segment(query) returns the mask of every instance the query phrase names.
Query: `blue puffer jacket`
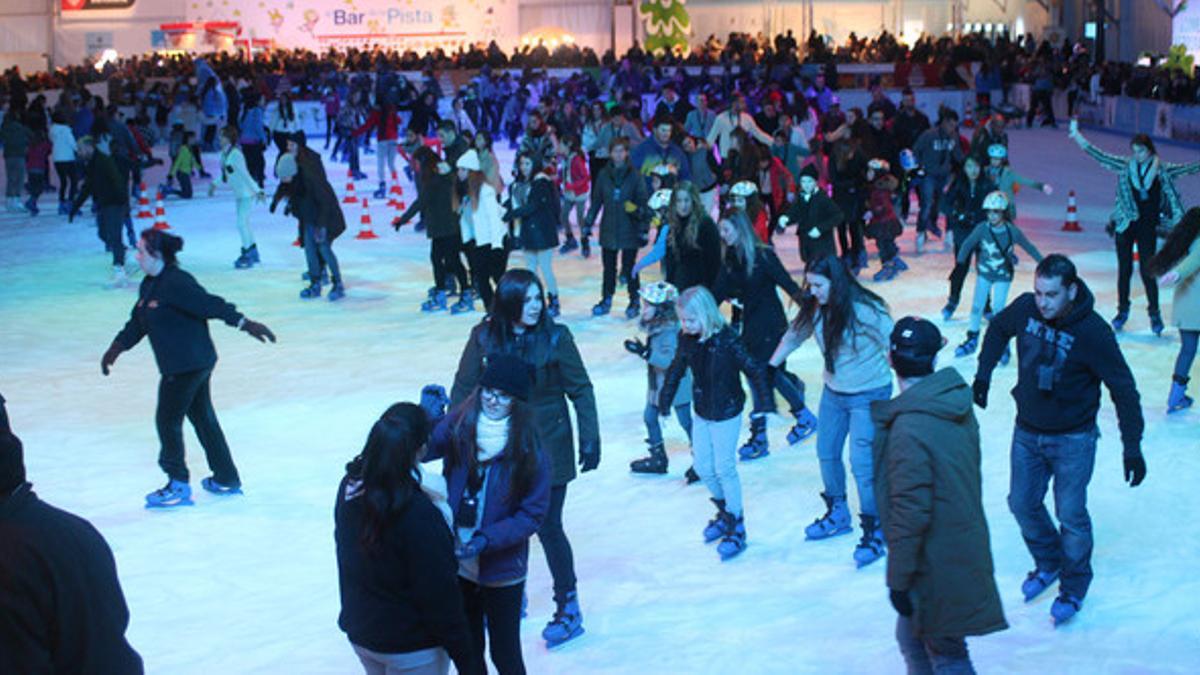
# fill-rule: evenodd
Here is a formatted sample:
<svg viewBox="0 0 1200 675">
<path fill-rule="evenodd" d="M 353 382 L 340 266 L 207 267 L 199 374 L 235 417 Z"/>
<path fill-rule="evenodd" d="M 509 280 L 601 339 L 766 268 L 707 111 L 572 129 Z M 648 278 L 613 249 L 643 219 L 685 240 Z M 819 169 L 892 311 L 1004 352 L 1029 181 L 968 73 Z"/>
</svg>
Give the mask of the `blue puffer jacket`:
<svg viewBox="0 0 1200 675">
<path fill-rule="evenodd" d="M 528 573 L 529 539 L 539 529 L 549 507 L 550 491 L 550 472 L 548 459 L 539 452 L 537 474 L 527 493 L 515 499 L 509 492 L 510 472 L 502 462 L 494 466 L 488 480 L 483 512 L 477 533 L 487 537 L 488 545 L 479 558 L 479 584 L 486 585 L 524 579 Z M 435 428 L 427 445 L 426 461 L 438 459 L 458 450 L 455 446 L 454 429 L 462 413 L 456 410 L 442 418 Z M 447 501 L 452 513 L 456 513 L 465 491 L 468 469 L 461 465 L 453 470 L 444 471 L 447 484 Z"/>
<path fill-rule="evenodd" d="M 215 118 L 225 117 L 228 113 L 228 106 L 226 96 L 222 85 L 210 65 L 203 59 L 196 59 L 195 64 L 195 70 L 197 81 L 197 92 L 203 92 L 203 98 L 201 102 L 203 114 L 208 117 Z M 209 79 L 216 80 L 211 89 L 205 92 L 205 87 Z"/>
</svg>

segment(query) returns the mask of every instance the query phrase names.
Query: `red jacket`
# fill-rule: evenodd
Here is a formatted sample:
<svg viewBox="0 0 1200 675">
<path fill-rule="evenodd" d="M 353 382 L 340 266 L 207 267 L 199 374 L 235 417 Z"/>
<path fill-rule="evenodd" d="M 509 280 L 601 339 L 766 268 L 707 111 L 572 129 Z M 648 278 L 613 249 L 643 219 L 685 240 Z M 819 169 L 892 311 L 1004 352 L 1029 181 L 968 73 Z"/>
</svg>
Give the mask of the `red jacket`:
<svg viewBox="0 0 1200 675">
<path fill-rule="evenodd" d="M 568 170 L 564 177 L 564 182 L 563 186 L 564 192 L 569 192 L 577 196 L 581 196 L 588 193 L 590 179 L 587 160 L 582 153 L 576 153 L 570 158 L 569 163 Z"/>
<path fill-rule="evenodd" d="M 796 185 L 791 174 L 779 158 L 772 156 L 769 171 L 772 192 L 770 196 L 775 213 L 781 213 L 787 202 L 788 195 L 796 193 Z"/>
<path fill-rule="evenodd" d="M 352 133 L 356 136 L 364 134 L 373 127 L 378 127 L 378 141 L 393 141 L 398 139 L 399 114 L 395 112 L 385 118 L 380 109 L 375 109 L 370 114 L 362 126 L 361 126 Z"/>
<path fill-rule="evenodd" d="M 766 208 L 759 211 L 752 224 L 752 227 L 755 233 L 763 243 L 770 244 L 770 235 L 769 231 L 770 225 Z"/>
</svg>

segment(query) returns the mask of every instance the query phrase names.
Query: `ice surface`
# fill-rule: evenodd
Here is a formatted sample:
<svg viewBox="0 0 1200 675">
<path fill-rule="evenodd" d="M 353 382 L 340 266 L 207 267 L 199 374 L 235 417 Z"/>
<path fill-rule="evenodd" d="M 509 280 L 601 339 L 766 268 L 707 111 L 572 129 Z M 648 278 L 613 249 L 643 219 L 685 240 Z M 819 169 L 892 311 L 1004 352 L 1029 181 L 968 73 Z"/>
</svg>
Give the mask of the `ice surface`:
<svg viewBox="0 0 1200 675">
<path fill-rule="evenodd" d="M 422 315 L 417 308 L 431 282 L 426 237 L 407 228 L 396 236 L 382 200 L 371 200 L 378 241 L 355 241 L 359 209 L 346 211 L 351 231 L 336 244 L 349 291 L 343 302 L 299 301 L 302 253 L 293 247 L 295 221 L 257 206 L 253 220 L 264 265 L 248 272 L 232 269 L 239 245 L 229 193 L 206 199 L 204 182 L 192 202 L 167 201 L 169 223 L 187 242 L 180 260 L 202 283 L 278 333 L 278 345 L 262 345 L 216 322 L 211 326 L 221 357 L 213 382 L 217 410 L 245 482 L 246 496 L 222 501 L 197 489 L 207 469 L 189 425 L 186 434 L 197 506 L 170 512 L 146 512 L 141 497 L 162 484 L 153 420 L 157 375 L 148 344 L 123 355 L 109 378 L 100 377 L 98 359 L 129 313 L 136 292 L 104 289 L 110 267 L 89 218 L 0 216 L 0 382 L 16 429 L 26 442 L 29 475 L 43 499 L 89 518 L 112 544 L 132 614 L 129 638 L 153 673 L 352 673 L 358 662 L 335 622 L 339 608 L 332 530 L 332 502 L 344 463 L 360 450 L 371 422 L 393 401 L 414 400 L 426 382 L 450 383 L 465 336 L 479 315 Z M 630 476 L 628 461 L 643 454 L 644 365 L 620 347 L 636 328 L 621 317 L 622 297 L 608 318 L 589 317 L 599 289 L 599 258 L 583 261 L 576 254 L 557 261 L 565 321 L 576 335 L 597 391 L 605 457 L 599 470 L 572 482 L 564 520 L 574 547 L 587 634 L 555 653 L 545 651 L 539 633 L 552 612 L 550 578 L 535 542 L 523 643 L 528 670 L 537 673 L 902 673 L 884 581 L 884 562 L 856 572 L 851 556 L 857 534 L 822 542 L 803 542 L 803 527 L 823 511 L 813 440 L 785 448 L 786 419 L 771 420 L 772 456 L 742 467 L 750 548 L 724 565 L 699 536 L 711 509 L 703 486 L 683 487 L 687 440 L 672 419 L 667 428 L 671 475 L 663 479 Z M 1193 569 L 1200 550 L 1194 481 L 1200 470 L 1200 411 L 1163 414 L 1178 334 L 1152 337 L 1136 275 L 1134 311 L 1121 343 L 1140 384 L 1147 423 L 1148 481 L 1135 491 L 1122 483 L 1119 436 L 1107 395 L 1090 501 L 1095 533 L 1095 581 L 1081 615 L 1058 631 L 1049 626 L 1050 593 L 1026 607 L 1017 589 L 1031 563 L 1006 503 L 1014 367 L 1000 368 L 982 424 L 984 493 L 999 586 L 1011 629 L 969 642 L 980 672 L 1095 673 L 1196 672 L 1200 667 L 1200 584 Z M 1097 306 L 1107 319 L 1115 305 L 1115 255 L 1101 225 L 1113 202 L 1114 181 L 1058 131 L 1013 131 L 1013 164 L 1020 173 L 1055 185 L 1053 197 L 1024 190 L 1018 197 L 1022 225 L 1042 251 L 1068 251 L 1099 298 Z M 901 250 L 914 269 L 889 284 L 870 284 L 890 301 L 895 317 L 916 313 L 939 321 L 951 255 L 940 252 L 914 257 L 910 229 Z M 791 367 L 809 383 L 813 408 L 819 399 L 820 357 L 810 344 L 793 356 Z M 1076 189 L 1084 234 L 1060 233 L 1069 189 Z M 957 318 L 942 328 L 953 345 L 962 340 L 973 281 L 969 280 Z M 1013 295 L 1031 288 L 1032 265 L 1023 252 Z M 1186 204 L 1196 204 L 1200 182 L 1194 176 L 1179 183 Z M 790 233 L 779 244 L 786 265 L 800 270 Z M 1164 147 L 1167 160 L 1195 160 L 1195 151 Z M 1126 150 L 1120 137 L 1094 134 L 1102 148 Z M 329 170 L 340 193 L 344 180 L 341 165 Z M 970 378 L 973 359 L 953 361 Z"/>
</svg>

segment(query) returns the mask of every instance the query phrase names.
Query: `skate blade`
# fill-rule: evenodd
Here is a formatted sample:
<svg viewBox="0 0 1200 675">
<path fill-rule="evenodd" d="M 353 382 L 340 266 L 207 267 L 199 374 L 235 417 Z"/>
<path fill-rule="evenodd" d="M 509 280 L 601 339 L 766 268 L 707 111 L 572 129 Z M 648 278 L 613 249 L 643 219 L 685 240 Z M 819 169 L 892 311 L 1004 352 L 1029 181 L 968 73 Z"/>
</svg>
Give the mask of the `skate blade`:
<svg viewBox="0 0 1200 675">
<path fill-rule="evenodd" d="M 806 541 L 818 541 L 831 538 L 845 534 L 850 533 L 853 528 L 847 527 L 844 529 L 838 529 L 831 533 L 820 536 L 810 536 L 806 534 Z"/>
<path fill-rule="evenodd" d="M 147 503 L 145 506 L 146 509 L 157 510 L 164 510 L 184 506 L 194 506 L 194 501 L 190 499 L 168 504 L 155 504 Z"/>
</svg>

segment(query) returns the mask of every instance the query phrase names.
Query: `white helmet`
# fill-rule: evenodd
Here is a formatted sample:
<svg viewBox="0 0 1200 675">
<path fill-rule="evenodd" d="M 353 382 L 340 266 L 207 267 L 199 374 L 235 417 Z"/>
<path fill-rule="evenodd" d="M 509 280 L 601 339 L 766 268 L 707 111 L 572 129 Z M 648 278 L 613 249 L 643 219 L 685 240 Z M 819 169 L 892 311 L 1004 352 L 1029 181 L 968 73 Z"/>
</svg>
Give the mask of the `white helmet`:
<svg viewBox="0 0 1200 675">
<path fill-rule="evenodd" d="M 1006 159 L 1008 152 L 1007 147 L 1002 144 L 997 143 L 989 146 L 987 152 L 989 158 L 1000 159 Z"/>
<path fill-rule="evenodd" d="M 890 165 L 887 160 L 880 158 L 874 158 L 868 161 L 868 169 L 877 172 L 886 172 L 890 171 Z"/>
<path fill-rule="evenodd" d="M 740 181 L 732 186 L 731 193 L 733 196 L 748 197 L 757 193 L 757 187 L 752 181 Z"/>
<path fill-rule="evenodd" d="M 652 194 L 648 201 L 649 208 L 656 211 L 666 208 L 670 203 L 672 195 L 672 190 L 668 189 L 659 189 Z"/>
<path fill-rule="evenodd" d="M 986 211 L 994 210 L 1007 211 L 1009 204 L 1008 196 L 1003 192 L 998 190 L 990 193 L 986 196 L 983 202 L 983 209 Z"/>
<path fill-rule="evenodd" d="M 642 300 L 650 304 L 657 305 L 674 302 L 678 297 L 678 292 L 675 286 L 665 281 L 657 281 L 650 284 L 641 286 L 639 294 Z"/>
</svg>

